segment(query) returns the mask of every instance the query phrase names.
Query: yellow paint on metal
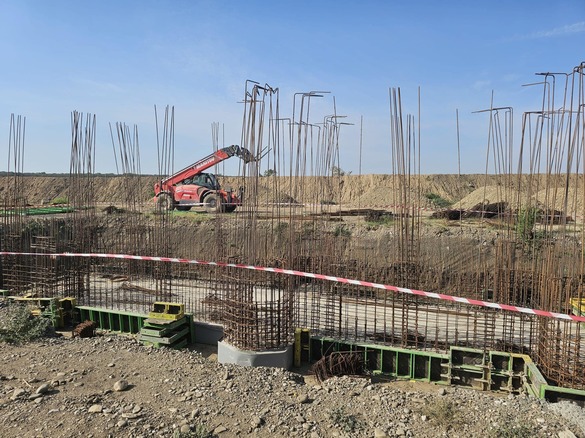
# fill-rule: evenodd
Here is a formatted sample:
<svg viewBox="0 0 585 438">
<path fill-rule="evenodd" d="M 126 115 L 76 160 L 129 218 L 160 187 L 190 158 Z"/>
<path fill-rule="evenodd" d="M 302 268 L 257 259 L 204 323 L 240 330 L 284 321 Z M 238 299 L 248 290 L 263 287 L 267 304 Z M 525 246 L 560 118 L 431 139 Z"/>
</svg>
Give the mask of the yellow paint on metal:
<svg viewBox="0 0 585 438">
<path fill-rule="evenodd" d="M 184 304 L 168 302 L 154 302 L 152 309 L 149 313 L 148 317 L 153 319 L 170 320 L 179 320 L 184 316 L 185 312 L 185 306 Z"/>
<path fill-rule="evenodd" d="M 571 304 L 573 314 L 579 316 L 585 316 L 585 298 L 574 298 L 570 299 L 570 306 Z"/>
</svg>

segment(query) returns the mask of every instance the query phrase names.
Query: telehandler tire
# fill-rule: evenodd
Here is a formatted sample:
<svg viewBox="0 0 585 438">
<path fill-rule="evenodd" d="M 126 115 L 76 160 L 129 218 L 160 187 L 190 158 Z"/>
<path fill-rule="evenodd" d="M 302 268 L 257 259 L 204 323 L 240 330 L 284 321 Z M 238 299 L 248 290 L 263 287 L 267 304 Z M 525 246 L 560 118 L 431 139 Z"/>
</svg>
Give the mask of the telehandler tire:
<svg viewBox="0 0 585 438">
<path fill-rule="evenodd" d="M 171 196 L 167 193 L 161 193 L 158 197 L 156 203 L 156 207 L 158 212 L 172 211 L 174 208 L 174 201 Z"/>
<path fill-rule="evenodd" d="M 221 196 L 217 194 L 210 194 L 204 199 L 205 209 L 210 213 L 221 213 L 225 211 L 225 205 Z"/>
</svg>

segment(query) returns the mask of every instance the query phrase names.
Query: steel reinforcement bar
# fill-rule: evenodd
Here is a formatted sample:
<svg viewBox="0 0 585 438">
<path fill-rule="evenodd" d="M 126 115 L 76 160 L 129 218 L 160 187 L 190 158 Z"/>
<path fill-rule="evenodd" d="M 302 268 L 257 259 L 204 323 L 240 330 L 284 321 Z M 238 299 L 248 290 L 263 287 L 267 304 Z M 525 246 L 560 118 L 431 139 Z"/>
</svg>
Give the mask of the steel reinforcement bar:
<svg viewBox="0 0 585 438">
<path fill-rule="evenodd" d="M 197 265 L 202 265 L 261 271 L 310 278 L 391 291 L 400 293 L 407 294 L 483 307 L 564 320 L 569 320 L 577 322 L 585 322 L 585 316 L 573 315 L 492 302 L 412 289 L 353 279 L 279 268 L 232 263 L 216 262 L 168 257 L 144 256 L 121 254 L 93 253 L 54 253 L 50 254 L 42 253 L 14 252 L 0 252 L 0 256 L 27 256 L 56 258 L 61 257 L 104 258 L 135 260 L 140 260 Z"/>
</svg>

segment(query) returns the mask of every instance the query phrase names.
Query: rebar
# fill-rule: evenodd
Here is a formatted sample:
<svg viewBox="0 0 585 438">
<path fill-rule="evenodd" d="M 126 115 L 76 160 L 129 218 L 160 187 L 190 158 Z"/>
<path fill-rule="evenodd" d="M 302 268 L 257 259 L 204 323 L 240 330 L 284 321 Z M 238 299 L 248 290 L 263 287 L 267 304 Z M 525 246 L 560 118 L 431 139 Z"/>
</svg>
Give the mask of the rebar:
<svg viewBox="0 0 585 438">
<path fill-rule="evenodd" d="M 282 117 L 278 87 L 247 81 L 244 91 L 241 144 L 260 159 L 240 164 L 236 176 L 219 175 L 224 186 L 244 187 L 244 204 L 232 213 L 156 212 L 150 191 L 153 183 L 174 171 L 174 109 L 168 106 L 161 122 L 155 109 L 159 175 L 141 175 L 138 128 L 119 123 L 110 128 L 118 177 L 102 180 L 94 171 L 96 116 L 73 113 L 68 201 L 75 210 L 60 217 L 24 217 L 23 181 L 24 121 L 12 118 L 1 239 L 3 251 L 38 253 L 93 252 L 160 256 L 274 267 L 374 282 L 561 313 L 578 312 L 572 303 L 583 301 L 585 193 L 585 117 L 584 64 L 580 64 L 570 74 L 544 74 L 542 106 L 523 114 L 519 151 L 513 148 L 513 108 L 490 103 L 485 175 L 473 178 L 460 173 L 446 184 L 421 174 L 420 90 L 416 117 L 406 113 L 400 88 L 389 89 L 390 141 L 388 176 L 352 176 L 341 168 L 344 144 L 341 132 L 348 122 L 337 112 L 337 102 L 326 92 L 295 93 L 291 117 Z M 585 389 L 583 324 L 330 281 L 250 270 L 143 260 L 5 256 L 2 261 L 2 286 L 17 294 L 52 296 L 74 295 L 81 304 L 144 312 L 154 300 L 181 302 L 196 320 L 223 324 L 226 342 L 244 350 L 266 350 L 290 346 L 295 327 L 309 328 L 313 334 L 340 339 L 440 352 L 455 346 L 530 354 L 552 384 Z M 344 355 L 331 356 L 322 376 L 355 370 Z M 368 198 L 364 179 L 386 183 L 383 207 Z M 212 145 L 202 145 L 195 152 L 203 157 L 219 145 L 219 124 L 212 125 Z M 445 184 L 458 185 L 450 191 L 458 200 L 455 211 L 438 203 L 447 192 Z M 96 200 L 96 184 L 111 184 L 107 199 Z M 459 123 L 457 111 L 457 147 L 459 164 Z M 357 198 L 358 210 L 348 204 Z"/>
</svg>

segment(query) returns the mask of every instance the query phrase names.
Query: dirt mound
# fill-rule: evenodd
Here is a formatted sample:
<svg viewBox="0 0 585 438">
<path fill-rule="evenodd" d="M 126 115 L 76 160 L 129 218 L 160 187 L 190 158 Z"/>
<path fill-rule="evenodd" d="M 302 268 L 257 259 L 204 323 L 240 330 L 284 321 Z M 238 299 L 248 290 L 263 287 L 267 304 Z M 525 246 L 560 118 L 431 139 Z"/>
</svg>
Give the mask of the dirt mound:
<svg viewBox="0 0 585 438">
<path fill-rule="evenodd" d="M 298 203 L 328 205 L 342 204 L 351 208 L 383 208 L 391 210 L 403 207 L 419 206 L 433 209 L 437 207 L 433 200 L 440 199 L 455 209 L 470 209 L 479 204 L 507 203 L 511 210 L 530 203 L 544 209 L 567 210 L 568 214 L 581 213 L 585 206 L 582 177 L 572 176 L 567 193 L 564 188 L 568 182 L 561 176 L 511 176 L 507 177 L 492 175 L 423 175 L 410 177 L 387 175 L 348 175 L 341 177 L 261 177 L 257 179 L 225 176 L 219 178 L 222 186 L 236 191 L 243 186 L 245 190 L 244 199 L 256 199 L 259 204 L 293 204 Z M 148 204 L 154 195 L 153 185 L 160 179 L 155 176 L 134 176 L 130 177 L 98 175 L 89 180 L 97 203 L 123 206 L 130 201 Z M 72 195 L 69 175 L 57 176 L 32 175 L 19 178 L 21 188 L 17 192 L 31 205 L 47 204 L 56 198 L 68 198 Z M 13 198 L 15 181 L 13 177 L 0 176 L 0 198 Z"/>
</svg>

